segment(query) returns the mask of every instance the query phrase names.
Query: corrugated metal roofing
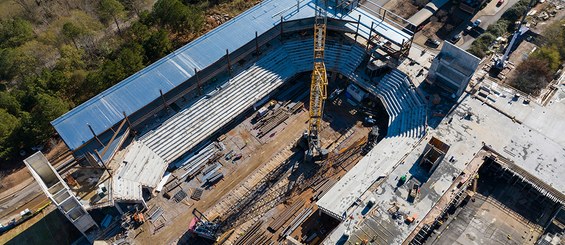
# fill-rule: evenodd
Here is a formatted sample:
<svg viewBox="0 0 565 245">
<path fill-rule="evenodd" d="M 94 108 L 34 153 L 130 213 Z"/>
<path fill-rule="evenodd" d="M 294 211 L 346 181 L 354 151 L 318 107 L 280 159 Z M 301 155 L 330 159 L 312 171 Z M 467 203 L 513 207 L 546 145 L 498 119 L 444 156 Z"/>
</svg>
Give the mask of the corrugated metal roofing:
<svg viewBox="0 0 565 245">
<path fill-rule="evenodd" d="M 415 14 L 408 19 L 408 21 L 412 23 L 413 25 L 418 26 L 424 22 L 437 12 L 437 10 L 447 3 L 449 1 L 447 0 L 433 0 L 430 2 L 423 8 Z"/>
<path fill-rule="evenodd" d="M 94 137 L 88 128 L 89 124 L 97 135 L 101 134 L 124 118 L 123 113 L 129 116 L 160 97 L 160 91 L 167 93 L 187 80 L 194 75 L 194 69 L 201 70 L 225 56 L 226 50 L 234 51 L 255 38 L 255 32 L 261 35 L 275 26 L 280 22 L 280 15 L 287 21 L 313 17 L 315 13 L 315 0 L 302 0 L 297 12 L 296 0 L 266 0 L 188 44 L 138 72 L 94 97 L 53 121 L 51 123 L 71 150 L 75 150 Z M 327 17 L 356 21 L 359 15 L 362 15 L 360 34 L 364 36 L 369 34 L 365 31 L 372 21 L 377 22 L 377 28 L 398 41 L 409 40 L 409 35 L 388 25 L 377 18 L 359 9 L 355 9 L 348 14 L 336 16 L 330 10 Z M 348 25 L 349 28 L 355 29 L 356 25 Z"/>
</svg>

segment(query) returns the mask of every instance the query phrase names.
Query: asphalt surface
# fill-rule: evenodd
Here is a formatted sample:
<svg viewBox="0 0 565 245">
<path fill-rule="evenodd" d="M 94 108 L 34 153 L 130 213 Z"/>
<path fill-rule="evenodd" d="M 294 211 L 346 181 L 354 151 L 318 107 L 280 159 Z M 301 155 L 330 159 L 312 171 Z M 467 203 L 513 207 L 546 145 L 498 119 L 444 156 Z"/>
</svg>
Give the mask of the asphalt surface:
<svg viewBox="0 0 565 245">
<path fill-rule="evenodd" d="M 518 2 L 518 0 L 506 0 L 501 6 L 497 7 L 496 5 L 498 1 L 496 0 L 492 0 L 485 8 L 480 11 L 473 17 L 469 23 L 464 23 L 460 25 L 457 29 L 460 31 L 466 30 L 467 26 L 474 22 L 475 20 L 480 19 L 482 23 L 478 26 L 482 29 L 482 31 L 486 30 L 489 25 L 496 22 L 501 16 L 505 11 Z M 468 49 L 475 38 L 471 35 L 463 35 L 462 39 L 456 45 L 465 50 Z"/>
</svg>

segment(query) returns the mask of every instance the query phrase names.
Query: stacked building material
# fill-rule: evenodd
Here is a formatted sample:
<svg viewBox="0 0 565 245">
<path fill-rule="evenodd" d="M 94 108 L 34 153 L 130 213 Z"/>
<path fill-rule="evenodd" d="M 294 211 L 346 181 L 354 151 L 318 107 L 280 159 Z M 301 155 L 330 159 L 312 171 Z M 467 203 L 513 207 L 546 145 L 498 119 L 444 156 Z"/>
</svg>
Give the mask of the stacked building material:
<svg viewBox="0 0 565 245">
<path fill-rule="evenodd" d="M 307 208 L 302 210 L 291 222 L 280 236 L 283 237 L 290 236 L 298 226 L 302 224 L 313 212 L 313 207 L 311 206 Z"/>
<path fill-rule="evenodd" d="M 263 221 L 258 221 L 260 222 L 256 222 L 249 230 L 245 232 L 243 236 L 239 237 L 235 242 L 234 245 L 242 245 L 247 244 L 254 241 L 253 239 L 250 239 L 259 233 L 261 225 L 263 224 Z"/>
<path fill-rule="evenodd" d="M 304 206 L 305 201 L 303 200 L 299 200 L 286 209 L 285 210 L 282 214 L 277 217 L 269 224 L 268 228 L 272 231 L 276 231 L 282 227 L 300 208 Z"/>
</svg>

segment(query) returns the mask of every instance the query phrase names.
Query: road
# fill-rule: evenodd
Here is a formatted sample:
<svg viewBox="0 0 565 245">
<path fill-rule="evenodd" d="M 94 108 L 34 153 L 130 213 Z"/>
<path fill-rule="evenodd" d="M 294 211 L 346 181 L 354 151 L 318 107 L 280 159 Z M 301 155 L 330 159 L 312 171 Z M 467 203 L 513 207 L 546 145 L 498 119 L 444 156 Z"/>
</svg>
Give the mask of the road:
<svg viewBox="0 0 565 245">
<path fill-rule="evenodd" d="M 28 171 L 26 167 L 13 173 L 16 177 L 11 177 L 17 179 L 19 183 L 6 189 L 2 188 L 0 194 L 0 224 L 5 224 L 14 218 L 19 217 L 19 212 L 27 208 L 31 210 L 37 208 L 48 201 L 48 198 L 44 194 L 38 184 Z M 62 155 L 59 158 L 52 160 L 56 169 L 62 174 L 61 169 L 64 167 L 74 163 L 73 159 L 69 152 Z M 66 168 L 63 172 L 67 170 Z"/>
<path fill-rule="evenodd" d="M 476 14 L 472 19 L 470 23 L 464 23 L 459 26 L 458 29 L 460 31 L 464 30 L 469 24 L 474 22 L 475 20 L 480 19 L 482 23 L 478 26 L 485 31 L 489 25 L 496 22 L 501 16 L 505 11 L 518 2 L 518 0 L 507 0 L 499 7 L 496 6 L 498 0 L 492 0 L 487 6 Z M 470 35 L 464 35 L 461 41 L 456 45 L 465 50 L 468 49 L 475 38 Z"/>
<path fill-rule="evenodd" d="M 5 193 L 3 192 L 0 198 L 0 223 L 5 224 L 10 220 L 18 216 L 19 216 L 19 212 L 26 208 L 34 209 L 34 206 L 46 201 L 47 201 L 47 197 L 43 193 L 34 179 L 30 178 L 23 182 L 17 186 L 9 190 L 10 193 Z"/>
</svg>

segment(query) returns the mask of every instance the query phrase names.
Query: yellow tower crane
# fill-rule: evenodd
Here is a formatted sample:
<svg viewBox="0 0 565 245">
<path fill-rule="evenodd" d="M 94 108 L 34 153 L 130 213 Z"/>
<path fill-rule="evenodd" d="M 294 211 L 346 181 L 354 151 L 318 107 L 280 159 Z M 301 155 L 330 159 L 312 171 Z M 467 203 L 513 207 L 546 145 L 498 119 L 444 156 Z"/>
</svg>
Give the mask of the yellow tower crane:
<svg viewBox="0 0 565 245">
<path fill-rule="evenodd" d="M 321 148 L 319 137 L 319 132 L 321 129 L 321 124 L 325 99 L 327 98 L 327 87 L 328 83 L 325 65 L 324 62 L 324 55 L 327 19 L 325 10 L 319 8 L 316 12 L 314 30 L 314 60 L 313 70 L 311 78 L 311 86 L 309 108 L 310 119 L 309 120 L 309 127 L 307 135 L 308 143 L 308 150 L 306 154 L 306 158 L 309 162 L 314 156 L 316 150 L 319 155 L 323 156 L 327 155 L 327 150 Z"/>
</svg>

